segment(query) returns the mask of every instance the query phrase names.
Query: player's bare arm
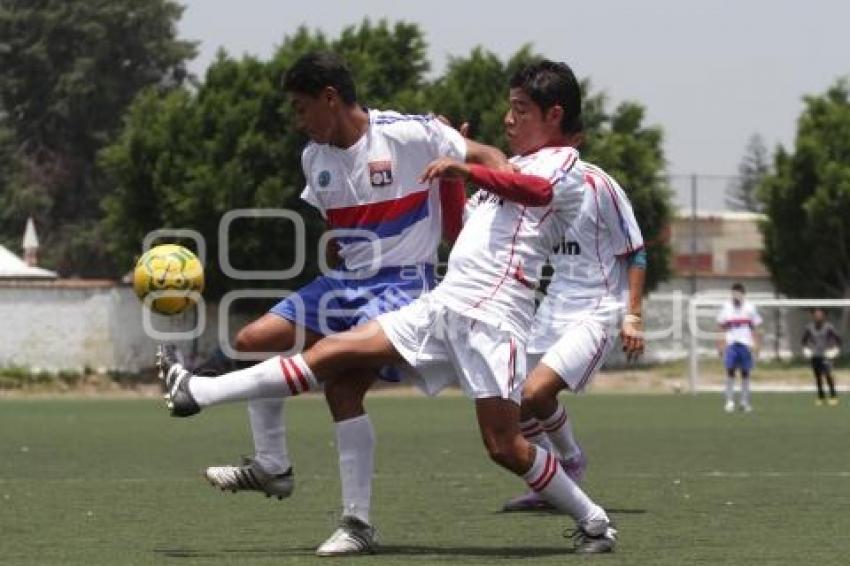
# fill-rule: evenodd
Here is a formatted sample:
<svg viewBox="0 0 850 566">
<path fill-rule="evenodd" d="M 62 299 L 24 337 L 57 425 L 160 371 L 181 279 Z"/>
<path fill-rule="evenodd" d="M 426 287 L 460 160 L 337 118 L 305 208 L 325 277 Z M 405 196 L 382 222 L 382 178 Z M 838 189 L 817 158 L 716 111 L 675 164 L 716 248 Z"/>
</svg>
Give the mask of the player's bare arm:
<svg viewBox="0 0 850 566">
<path fill-rule="evenodd" d="M 627 273 L 629 285 L 629 295 L 626 312 L 621 329 L 620 336 L 624 353 L 628 361 L 635 361 L 643 352 L 645 346 L 642 319 L 642 299 L 645 282 L 645 264 L 631 261 Z M 645 252 L 641 251 L 635 253 L 643 252 L 645 258 Z"/>
</svg>

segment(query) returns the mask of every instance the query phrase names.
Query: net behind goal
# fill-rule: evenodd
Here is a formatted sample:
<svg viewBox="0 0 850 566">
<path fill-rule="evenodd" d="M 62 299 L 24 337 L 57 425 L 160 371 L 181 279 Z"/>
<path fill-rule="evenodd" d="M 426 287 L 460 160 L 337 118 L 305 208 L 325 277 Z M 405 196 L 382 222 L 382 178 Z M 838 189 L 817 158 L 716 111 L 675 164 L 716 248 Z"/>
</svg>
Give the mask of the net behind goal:
<svg viewBox="0 0 850 566">
<path fill-rule="evenodd" d="M 850 319 L 850 299 L 800 299 L 778 298 L 765 294 L 752 293 L 745 299 L 756 306 L 763 321 L 759 329 L 761 337 L 761 347 L 758 353 L 758 362 L 790 362 L 803 359 L 801 341 L 805 327 L 811 320 L 811 313 L 816 307 L 823 310 L 827 321 L 832 323 L 839 335 L 846 336 Z M 706 382 L 704 368 L 707 360 L 718 360 L 717 345 L 718 339 L 723 337 L 723 332 L 719 329 L 716 318 L 721 306 L 730 300 L 728 292 L 719 292 L 694 294 L 687 302 L 684 335 L 687 344 L 688 366 L 688 388 L 691 393 L 710 388 Z"/>
</svg>

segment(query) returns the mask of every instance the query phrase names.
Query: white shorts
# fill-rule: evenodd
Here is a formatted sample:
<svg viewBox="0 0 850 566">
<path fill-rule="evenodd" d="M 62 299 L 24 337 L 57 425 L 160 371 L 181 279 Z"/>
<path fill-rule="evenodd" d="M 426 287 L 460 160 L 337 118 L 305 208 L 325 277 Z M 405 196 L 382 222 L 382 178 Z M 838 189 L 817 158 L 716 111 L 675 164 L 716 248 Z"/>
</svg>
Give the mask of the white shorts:
<svg viewBox="0 0 850 566">
<path fill-rule="evenodd" d="M 546 335 L 557 338 L 542 338 L 542 332 L 535 332 L 536 342 L 530 347 L 527 361 L 529 369 L 542 362 L 558 374 L 572 392 L 578 392 L 585 388 L 607 357 L 617 342 L 617 330 L 606 321 L 593 317 L 586 317 L 561 328 L 549 328 Z M 552 344 L 543 352 L 541 346 L 546 343 Z"/>
<path fill-rule="evenodd" d="M 448 385 L 459 384 L 466 394 L 473 399 L 499 397 L 519 403 L 526 372 L 525 346 L 513 334 L 472 318 L 451 311 L 428 295 L 424 295 L 401 309 L 383 314 L 376 319 L 392 344 L 414 371 L 407 371 L 407 378 L 429 395 L 435 395 Z"/>
</svg>

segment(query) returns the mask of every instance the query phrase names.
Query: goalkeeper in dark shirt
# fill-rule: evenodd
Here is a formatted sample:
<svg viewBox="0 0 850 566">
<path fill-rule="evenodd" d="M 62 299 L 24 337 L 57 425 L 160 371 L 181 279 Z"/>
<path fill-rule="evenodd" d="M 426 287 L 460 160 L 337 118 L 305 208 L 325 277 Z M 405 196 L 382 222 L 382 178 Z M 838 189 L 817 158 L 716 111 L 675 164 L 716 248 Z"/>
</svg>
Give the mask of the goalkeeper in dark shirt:
<svg viewBox="0 0 850 566">
<path fill-rule="evenodd" d="M 841 343 L 841 339 L 829 322 L 825 320 L 825 315 L 822 309 L 816 308 L 812 314 L 813 320 L 807 326 L 803 335 L 802 342 L 804 355 L 811 358 L 812 369 L 815 377 L 818 393 L 816 404 L 820 406 L 827 402 L 831 407 L 838 404 L 831 368 L 831 360 L 837 357 Z M 825 378 L 828 386 L 830 395 L 827 401 L 823 385 L 823 378 Z"/>
</svg>

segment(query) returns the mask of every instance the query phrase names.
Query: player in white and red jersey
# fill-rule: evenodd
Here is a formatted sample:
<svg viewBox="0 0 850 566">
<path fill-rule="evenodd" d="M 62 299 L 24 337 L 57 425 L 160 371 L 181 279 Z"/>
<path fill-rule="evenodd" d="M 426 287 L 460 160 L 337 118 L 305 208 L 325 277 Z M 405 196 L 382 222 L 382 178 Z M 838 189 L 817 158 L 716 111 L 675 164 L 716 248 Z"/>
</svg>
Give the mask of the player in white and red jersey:
<svg viewBox="0 0 850 566">
<path fill-rule="evenodd" d="M 564 388 L 576 394 L 586 387 L 613 348 L 619 332 L 628 359 L 636 358 L 644 348 L 640 324 L 646 260 L 642 236 L 628 198 L 616 182 L 598 167 L 582 162 L 587 187 L 578 217 L 552 251 L 550 258 L 554 275 L 536 315 L 528 348 L 528 367 L 533 368 L 523 388 L 521 430 L 529 441 L 549 448 L 559 456 L 560 464 L 573 481 L 580 482 L 586 465 L 585 457 L 573 434 L 571 421 L 564 406 L 558 403 L 557 396 Z M 507 502 L 503 510 L 516 511 L 547 508 L 550 504 L 531 491 Z"/>
<path fill-rule="evenodd" d="M 498 171 L 441 157 L 426 168 L 422 181 L 445 176 L 461 176 L 488 190 L 468 219 L 451 254 L 446 276 L 433 292 L 425 294 L 408 305 L 348 331 L 324 338 L 303 354 L 271 359 L 246 369 L 212 379 L 188 373 L 166 348 L 162 353 L 159 367 L 167 386 L 170 405 L 174 416 L 188 416 L 214 404 L 270 396 L 291 396 L 318 386 L 319 382 L 342 377 L 351 369 L 406 362 L 415 370 L 424 390 L 434 393 L 446 384 L 445 376 L 452 373 L 468 396 L 474 398 L 481 435 L 493 461 L 522 477 L 529 486 L 576 521 L 576 552 L 610 552 L 617 538 L 607 514 L 567 477 L 554 455 L 525 441 L 519 430 L 519 404 L 525 373 L 525 342 L 533 315 L 534 294 L 543 262 L 577 214 L 586 190 L 585 172 L 574 149 L 564 147 L 567 136 L 580 129 L 581 96 L 577 80 L 567 65 L 543 60 L 521 70 L 512 77 L 508 111 L 505 120 L 507 138 L 518 158 L 519 173 Z M 218 387 L 217 381 L 227 382 L 227 387 Z"/>
<path fill-rule="evenodd" d="M 311 140 L 301 156 L 306 185 L 302 197 L 319 209 L 335 235 L 341 267 L 312 281 L 273 307 L 270 312 L 241 330 L 236 337 L 237 351 L 265 353 L 267 358 L 303 345 L 308 347 L 324 336 L 345 330 L 404 305 L 434 286 L 434 267 L 442 229 L 451 219 L 442 214 L 441 201 L 450 196 L 463 198 L 463 187 L 446 188 L 418 177 L 427 164 L 441 156 L 478 161 L 496 166 L 506 162 L 502 152 L 467 140 L 434 117 L 364 109 L 358 105 L 353 81 L 342 60 L 328 53 L 311 53 L 301 58 L 287 72 L 283 88 L 289 92 L 297 124 Z M 205 473 L 212 484 L 228 491 L 251 490 L 282 498 L 291 494 L 294 485 L 290 459 L 286 449 L 282 399 L 254 399 L 248 407 L 256 454 L 241 466 L 212 466 Z M 362 396 L 375 378 L 375 371 L 359 369 L 348 376 L 361 390 L 358 400 L 347 400 L 343 409 L 334 404 L 335 396 L 327 395 L 336 426 L 341 469 L 365 469 L 371 476 L 372 426 L 362 407 Z M 344 507 L 368 530 L 368 506 L 350 505 L 347 495 L 358 491 L 350 475 L 342 474 Z"/>
<path fill-rule="evenodd" d="M 753 352 L 758 350 L 758 333 L 754 330 L 762 324 L 762 319 L 754 305 L 745 300 L 745 288 L 740 282 L 732 285 L 732 296 L 730 301 L 723 305 L 717 317 L 717 322 L 724 335 L 718 342 L 718 350 L 727 370 L 725 411 L 730 413 L 735 410 L 734 393 L 735 371 L 740 369 L 741 377 L 741 390 L 739 408 L 746 413 L 752 411 L 750 396 L 749 378 L 754 364 Z"/>
</svg>

